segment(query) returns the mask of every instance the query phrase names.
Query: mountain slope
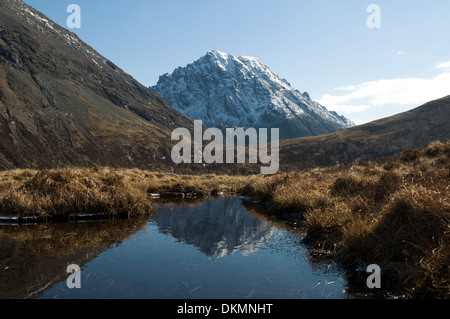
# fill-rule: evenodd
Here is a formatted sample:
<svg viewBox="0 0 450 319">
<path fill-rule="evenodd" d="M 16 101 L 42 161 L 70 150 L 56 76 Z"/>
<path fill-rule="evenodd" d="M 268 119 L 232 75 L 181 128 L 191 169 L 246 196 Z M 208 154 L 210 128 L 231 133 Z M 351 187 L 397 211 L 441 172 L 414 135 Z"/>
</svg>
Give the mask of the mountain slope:
<svg viewBox="0 0 450 319">
<path fill-rule="evenodd" d="M 170 132 L 177 127 L 188 127 L 193 123 L 172 108 L 161 97 L 135 80 L 82 41 L 74 34 L 59 26 L 37 11 L 19 0 L 1 0 L 0 5 L 0 28 L 4 29 L 0 38 L 0 169 L 11 168 L 43 168 L 63 166 L 86 166 L 99 165 L 150 168 L 154 169 L 166 167 L 172 163 L 161 162 L 161 158 L 170 154 Z"/>
<path fill-rule="evenodd" d="M 329 166 L 338 163 L 349 163 L 368 158 L 383 157 L 400 153 L 407 150 L 423 147 L 434 141 L 447 142 L 450 138 L 450 96 L 448 96 L 425 104 L 412 110 L 379 120 L 337 132 L 315 137 L 309 137 L 286 140 L 280 142 L 280 166 L 283 171 L 311 168 L 318 166 Z"/>
<path fill-rule="evenodd" d="M 258 59 L 246 56 L 237 57 L 218 51 L 209 51 L 205 56 L 184 67 L 179 67 L 171 74 L 161 76 L 156 86 L 150 88 L 169 101 L 172 106 L 190 118 L 202 120 L 206 126 L 219 128 L 234 127 L 280 128 L 280 138 L 286 138 L 320 135 L 353 126 L 352 122 L 334 112 L 330 112 L 325 108 L 311 99 L 307 93 L 302 94 L 291 87 L 287 81 L 278 77 Z"/>
</svg>

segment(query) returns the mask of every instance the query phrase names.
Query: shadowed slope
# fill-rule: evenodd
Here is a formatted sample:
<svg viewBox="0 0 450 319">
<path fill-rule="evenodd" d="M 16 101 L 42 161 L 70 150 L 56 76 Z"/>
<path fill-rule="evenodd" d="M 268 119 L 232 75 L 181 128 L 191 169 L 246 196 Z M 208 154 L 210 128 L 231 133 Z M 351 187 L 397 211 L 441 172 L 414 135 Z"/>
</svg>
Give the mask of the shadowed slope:
<svg viewBox="0 0 450 319">
<path fill-rule="evenodd" d="M 0 26 L 5 30 L 0 39 L 0 168 L 51 168 L 70 165 L 79 166 L 101 165 L 148 168 L 164 168 L 171 164 L 160 160 L 170 153 L 170 132 L 177 127 L 189 127 L 190 121 L 169 106 L 167 102 L 152 91 L 139 83 L 82 41 L 74 34 L 54 23 L 43 15 L 19 0 L 5 0 L 0 3 Z"/>
</svg>

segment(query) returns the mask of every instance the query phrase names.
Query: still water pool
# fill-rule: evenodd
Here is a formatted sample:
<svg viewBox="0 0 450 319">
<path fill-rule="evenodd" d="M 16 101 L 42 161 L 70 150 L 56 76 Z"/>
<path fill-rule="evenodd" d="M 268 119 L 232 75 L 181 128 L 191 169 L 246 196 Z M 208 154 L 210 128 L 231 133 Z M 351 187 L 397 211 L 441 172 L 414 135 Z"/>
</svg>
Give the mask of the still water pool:
<svg viewBox="0 0 450 319">
<path fill-rule="evenodd" d="M 104 298 L 195 299 L 280 299 L 303 298 L 314 299 L 331 298 L 336 299 L 347 298 L 346 283 L 342 270 L 330 260 L 318 260 L 312 257 L 301 241 L 301 232 L 271 219 L 245 204 L 242 199 L 235 197 L 222 197 L 195 203 L 162 204 L 149 216 L 132 219 L 75 223 L 52 223 L 33 225 L 15 225 L 0 226 L 0 298 L 80 298 L 89 299 Z M 67 267 L 71 264 L 78 264 L 81 269 L 80 277 L 81 289 L 69 289 L 66 280 L 68 276 Z"/>
</svg>

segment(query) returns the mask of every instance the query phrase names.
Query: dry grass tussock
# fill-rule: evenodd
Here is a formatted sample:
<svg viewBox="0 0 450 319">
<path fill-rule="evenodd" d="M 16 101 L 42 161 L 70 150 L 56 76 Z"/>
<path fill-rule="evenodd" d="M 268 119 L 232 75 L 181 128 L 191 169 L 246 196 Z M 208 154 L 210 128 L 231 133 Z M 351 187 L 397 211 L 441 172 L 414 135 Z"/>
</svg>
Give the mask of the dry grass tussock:
<svg viewBox="0 0 450 319">
<path fill-rule="evenodd" d="M 108 169 L 98 170 L 56 169 L 58 170 L 28 171 L 17 171 L 3 172 L 0 178 L 1 192 L 0 209 L 3 214 L 16 214 L 20 216 L 35 215 L 42 217 L 48 217 L 65 216 L 71 213 L 92 213 L 117 215 L 128 214 L 140 214 L 145 212 L 151 207 L 144 187 L 138 182 L 132 182 L 124 175 Z"/>
<path fill-rule="evenodd" d="M 337 255 L 342 263 L 351 268 L 370 263 L 379 264 L 386 275 L 392 280 L 392 284 L 416 297 L 436 296 L 446 298 L 450 297 L 450 180 L 450 143 L 434 142 L 424 149 L 408 151 L 393 157 L 337 167 L 282 174 L 276 176 L 256 178 L 244 188 L 246 193 L 267 201 L 276 212 L 303 212 L 307 234 L 304 241 L 319 250 Z"/>
</svg>

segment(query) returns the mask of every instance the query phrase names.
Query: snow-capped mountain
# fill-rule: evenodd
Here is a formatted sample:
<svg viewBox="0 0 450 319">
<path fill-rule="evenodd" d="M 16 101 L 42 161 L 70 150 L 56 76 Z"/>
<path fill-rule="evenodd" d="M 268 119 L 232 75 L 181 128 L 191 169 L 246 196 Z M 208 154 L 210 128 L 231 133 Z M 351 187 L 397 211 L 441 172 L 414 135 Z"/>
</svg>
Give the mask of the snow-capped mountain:
<svg viewBox="0 0 450 319">
<path fill-rule="evenodd" d="M 287 138 L 319 135 L 354 126 L 352 122 L 344 117 L 329 111 L 324 107 L 311 99 L 307 92 L 301 93 L 295 89 L 285 80 L 277 76 L 257 58 L 246 56 L 237 57 L 219 51 L 211 50 L 204 56 L 185 67 L 178 67 L 173 73 L 160 76 L 158 83 L 152 89 L 167 100 L 176 109 L 191 119 L 200 120 L 208 127 L 217 127 L 223 129 L 230 127 L 280 128 L 280 138 Z"/>
</svg>

